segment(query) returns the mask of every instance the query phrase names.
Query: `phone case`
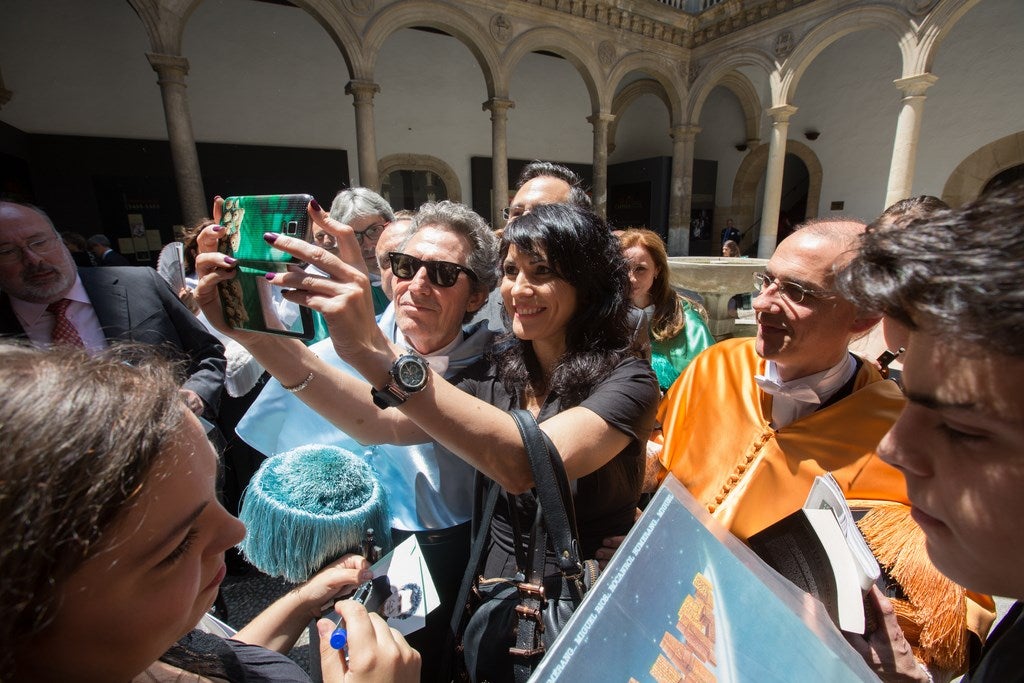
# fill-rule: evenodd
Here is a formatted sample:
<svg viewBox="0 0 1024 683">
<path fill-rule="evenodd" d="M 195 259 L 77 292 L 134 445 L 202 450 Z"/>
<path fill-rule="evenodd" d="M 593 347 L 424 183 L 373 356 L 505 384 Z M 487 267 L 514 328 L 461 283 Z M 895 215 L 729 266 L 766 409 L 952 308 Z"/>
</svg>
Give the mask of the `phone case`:
<svg viewBox="0 0 1024 683">
<path fill-rule="evenodd" d="M 294 257 L 271 246 L 262 238 L 266 232 L 276 233 L 311 241 L 312 236 L 306 207 L 313 198 L 307 194 L 235 196 L 224 199 L 221 222 L 227 229 L 229 254 L 243 263 L 268 270 L 282 271 L 287 264 L 298 262 Z"/>
<path fill-rule="evenodd" d="M 237 196 L 225 198 L 221 222 L 228 230 L 224 251 L 238 260 L 236 278 L 219 284 L 219 293 L 226 322 L 233 328 L 311 340 L 315 334 L 312 312 L 308 308 L 291 304 L 283 299 L 281 289 L 270 284 L 265 277 L 266 272 L 285 272 L 289 264 L 301 265 L 300 261 L 285 252 L 272 248 L 262 237 L 268 231 L 310 241 L 312 235 L 306 207 L 313 197 L 306 194 L 290 195 Z"/>
</svg>

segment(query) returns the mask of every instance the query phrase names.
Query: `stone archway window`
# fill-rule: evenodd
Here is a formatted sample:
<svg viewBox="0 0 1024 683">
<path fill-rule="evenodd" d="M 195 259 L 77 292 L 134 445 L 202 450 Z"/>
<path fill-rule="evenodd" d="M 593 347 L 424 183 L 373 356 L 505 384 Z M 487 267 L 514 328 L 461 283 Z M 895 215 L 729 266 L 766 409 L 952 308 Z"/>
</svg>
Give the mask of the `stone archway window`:
<svg viewBox="0 0 1024 683">
<path fill-rule="evenodd" d="M 381 184 L 380 193 L 391 205 L 395 210 L 406 209 L 415 210 L 424 203 L 444 200 L 461 201 L 461 190 L 457 177 L 452 169 L 442 160 L 428 155 L 410 154 L 397 154 L 386 157 L 380 161 L 378 165 Z"/>
</svg>

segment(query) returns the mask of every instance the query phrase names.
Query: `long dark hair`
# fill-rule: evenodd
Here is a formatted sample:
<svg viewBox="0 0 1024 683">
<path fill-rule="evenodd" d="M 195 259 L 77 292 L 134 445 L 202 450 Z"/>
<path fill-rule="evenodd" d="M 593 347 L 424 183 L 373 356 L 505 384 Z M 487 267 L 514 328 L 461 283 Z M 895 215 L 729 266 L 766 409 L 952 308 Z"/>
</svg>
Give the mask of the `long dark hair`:
<svg viewBox="0 0 1024 683">
<path fill-rule="evenodd" d="M 549 265 L 558 276 L 574 287 L 577 297 L 577 307 L 566 327 L 566 351 L 558 361 L 549 379 L 544 377 L 530 341 L 519 340 L 512 335 L 504 337 L 495 353 L 502 383 L 511 394 L 528 385 L 536 391 L 554 391 L 563 399 L 563 407 L 576 406 L 625 356 L 632 355 L 631 344 L 632 331 L 628 322 L 629 293 L 628 269 L 617 242 L 604 221 L 594 213 L 568 204 L 541 205 L 511 222 L 502 235 L 499 263 L 503 263 L 510 245 L 515 244 L 517 249 L 532 253 L 544 253 Z M 511 329 L 507 311 L 502 310 L 507 329 Z"/>
</svg>

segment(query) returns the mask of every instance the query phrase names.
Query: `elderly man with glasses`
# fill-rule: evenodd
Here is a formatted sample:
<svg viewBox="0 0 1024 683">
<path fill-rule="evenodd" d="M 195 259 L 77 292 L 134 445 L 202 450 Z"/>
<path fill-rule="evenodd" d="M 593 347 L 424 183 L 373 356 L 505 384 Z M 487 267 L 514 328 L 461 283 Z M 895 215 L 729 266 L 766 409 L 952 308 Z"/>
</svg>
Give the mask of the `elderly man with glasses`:
<svg viewBox="0 0 1024 683">
<path fill-rule="evenodd" d="M 468 562 L 470 529 L 474 490 L 474 468 L 436 443 L 402 446 L 384 445 L 364 446 L 338 428 L 358 405 L 388 406 L 388 400 L 400 400 L 400 393 L 390 396 L 385 389 L 374 393 L 352 368 L 339 359 L 330 338 L 307 348 L 295 340 L 265 335 L 241 335 L 235 330 L 223 330 L 248 348 L 274 377 L 235 430 L 253 447 L 269 456 L 310 443 L 338 445 L 366 458 L 386 488 L 392 514 L 392 535 L 395 542 L 416 534 L 442 604 L 427 617 L 427 628 L 410 635 L 407 641 L 422 653 L 422 681 L 438 680 L 441 655 L 461 578 Z M 492 333 L 484 322 L 466 324 L 497 283 L 497 239 L 481 217 L 463 205 L 447 201 L 422 205 L 409 232 L 387 256 L 393 276 L 393 302 L 379 318 L 378 325 L 390 340 L 425 358 L 431 367 L 453 382 L 490 347 Z M 219 303 L 211 291 L 197 290 L 197 297 L 210 319 L 220 322 Z M 201 251 L 216 251 L 209 229 L 202 234 Z M 318 222 L 336 231 L 339 223 L 326 220 L 312 207 Z"/>
<path fill-rule="evenodd" d="M 395 220 L 395 214 L 391 206 L 382 196 L 366 188 L 357 187 L 342 190 L 335 196 L 329 211 L 331 218 L 341 223 L 349 225 L 355 233 L 371 282 L 375 313 L 379 315 L 387 307 L 389 300 L 381 285 L 381 275 L 376 256 L 376 249 L 378 241 L 390 223 Z M 332 253 L 338 252 L 335 237 L 314 224 L 313 229 L 314 242 Z"/>
<path fill-rule="evenodd" d="M 851 339 L 873 327 L 880 316 L 861 310 L 834 292 L 835 276 L 855 254 L 864 224 L 833 219 L 807 223 L 778 245 L 765 270 L 754 278 L 760 292 L 753 302 L 758 324 L 756 338 L 722 341 L 699 355 L 668 391 L 657 414 L 662 430 L 660 456 L 648 458 L 648 485 L 650 489 L 670 471 L 716 519 L 743 541 L 801 507 L 816 476 L 831 471 L 856 513 L 865 511 L 866 536 L 876 554 L 885 557 L 903 548 L 893 548 L 890 521 L 909 519 L 906 485 L 898 471 L 878 458 L 875 447 L 895 421 L 906 401 L 896 383 L 884 380 L 874 366 L 847 351 Z M 962 670 L 966 653 L 965 610 L 954 611 L 959 623 L 950 636 L 940 630 L 946 623 L 913 623 L 950 597 L 943 593 L 916 593 L 887 576 L 891 589 L 901 595 L 909 594 L 908 613 L 915 648 L 920 641 L 932 644 L 915 654 L 936 673 Z M 921 551 L 909 571 L 923 577 L 936 573 Z M 978 610 L 974 631 L 987 631 L 985 610 Z M 905 577 L 909 566 L 899 564 L 893 573 Z M 607 555 L 620 539 L 606 539 Z"/>
</svg>

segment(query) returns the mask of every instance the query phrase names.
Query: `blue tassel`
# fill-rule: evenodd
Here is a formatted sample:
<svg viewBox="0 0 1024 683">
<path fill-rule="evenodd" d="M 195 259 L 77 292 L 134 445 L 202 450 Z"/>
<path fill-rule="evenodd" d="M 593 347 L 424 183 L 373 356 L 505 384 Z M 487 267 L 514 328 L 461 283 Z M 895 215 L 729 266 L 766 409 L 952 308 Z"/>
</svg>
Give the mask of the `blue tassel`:
<svg viewBox="0 0 1024 683">
<path fill-rule="evenodd" d="M 280 576 L 292 583 L 301 583 L 325 566 L 347 552 L 359 552 L 367 529 L 374 529 L 375 541 L 386 553 L 391 547 L 390 513 L 385 492 L 370 466 L 349 451 L 335 446 L 305 445 L 267 459 L 250 481 L 243 498 L 239 517 L 248 530 L 239 547 L 250 563 L 268 575 Z"/>
</svg>

